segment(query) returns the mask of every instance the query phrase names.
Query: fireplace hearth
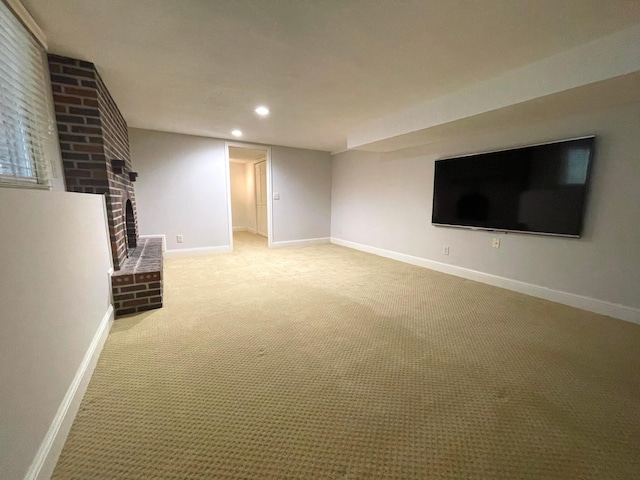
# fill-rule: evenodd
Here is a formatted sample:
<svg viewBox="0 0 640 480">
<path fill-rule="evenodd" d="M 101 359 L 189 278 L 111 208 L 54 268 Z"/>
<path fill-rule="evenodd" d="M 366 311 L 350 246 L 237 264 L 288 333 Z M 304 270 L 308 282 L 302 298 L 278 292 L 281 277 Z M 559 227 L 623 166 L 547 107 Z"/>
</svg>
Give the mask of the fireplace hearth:
<svg viewBox="0 0 640 480">
<path fill-rule="evenodd" d="M 123 264 L 122 269 L 112 275 L 112 287 L 115 312 L 117 316 L 145 311 L 162 307 L 162 240 L 158 238 L 144 238 L 139 240 L 139 245 L 133 249 L 131 255 Z"/>
</svg>

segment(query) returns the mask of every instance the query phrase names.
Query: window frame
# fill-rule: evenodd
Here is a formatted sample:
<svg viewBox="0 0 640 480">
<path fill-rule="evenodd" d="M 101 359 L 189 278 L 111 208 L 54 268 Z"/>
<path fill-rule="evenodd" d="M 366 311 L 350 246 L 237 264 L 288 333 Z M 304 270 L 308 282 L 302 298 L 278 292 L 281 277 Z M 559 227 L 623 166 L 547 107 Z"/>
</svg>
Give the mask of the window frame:
<svg viewBox="0 0 640 480">
<path fill-rule="evenodd" d="M 45 190 L 53 189 L 54 179 L 58 177 L 54 156 L 59 156 L 59 147 L 45 42 L 43 34 L 21 4 L 14 0 L 0 0 L 0 12 L 10 27 L 3 33 L 10 41 L 2 51 L 7 54 L 1 61 L 14 72 L 5 72 L 4 86 L 0 86 L 0 103 L 5 111 L 0 113 L 0 139 L 4 144 L 6 157 L 0 159 L 10 173 L 0 173 L 0 187 L 40 189 Z M 32 80 L 31 85 L 27 87 L 15 80 L 19 78 Z M 33 105 L 35 99 L 35 105 L 30 109 L 20 108 L 20 103 Z M 21 45 L 30 45 L 26 52 L 22 52 Z M 21 176 L 26 171 L 30 172 L 30 176 Z"/>
</svg>

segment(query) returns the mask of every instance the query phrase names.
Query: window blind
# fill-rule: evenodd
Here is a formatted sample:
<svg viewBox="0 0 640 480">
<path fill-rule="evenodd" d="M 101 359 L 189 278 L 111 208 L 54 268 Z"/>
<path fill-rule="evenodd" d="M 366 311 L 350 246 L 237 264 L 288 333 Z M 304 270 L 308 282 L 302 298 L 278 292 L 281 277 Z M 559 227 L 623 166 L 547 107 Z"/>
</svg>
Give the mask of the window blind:
<svg viewBox="0 0 640 480">
<path fill-rule="evenodd" d="M 55 123 L 53 119 L 49 86 L 46 53 L 5 4 L 0 0 L 0 185 L 19 186 L 36 186 L 49 187 L 51 183 L 51 165 L 47 154 L 51 147 L 51 142 L 57 142 Z"/>
</svg>

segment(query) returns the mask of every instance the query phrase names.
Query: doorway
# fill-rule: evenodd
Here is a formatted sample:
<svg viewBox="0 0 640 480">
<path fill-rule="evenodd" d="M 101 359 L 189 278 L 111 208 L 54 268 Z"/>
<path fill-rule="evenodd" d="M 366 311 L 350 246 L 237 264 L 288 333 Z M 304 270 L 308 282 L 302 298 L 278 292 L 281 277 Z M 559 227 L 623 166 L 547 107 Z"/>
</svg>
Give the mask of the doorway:
<svg viewBox="0 0 640 480">
<path fill-rule="evenodd" d="M 271 167 L 270 148 L 264 146 L 234 142 L 226 142 L 226 154 L 228 162 L 228 173 L 229 227 L 230 243 L 233 251 L 233 235 L 245 235 L 237 232 L 246 232 L 266 238 L 268 246 L 271 247 L 272 241 L 271 206 Z"/>
</svg>

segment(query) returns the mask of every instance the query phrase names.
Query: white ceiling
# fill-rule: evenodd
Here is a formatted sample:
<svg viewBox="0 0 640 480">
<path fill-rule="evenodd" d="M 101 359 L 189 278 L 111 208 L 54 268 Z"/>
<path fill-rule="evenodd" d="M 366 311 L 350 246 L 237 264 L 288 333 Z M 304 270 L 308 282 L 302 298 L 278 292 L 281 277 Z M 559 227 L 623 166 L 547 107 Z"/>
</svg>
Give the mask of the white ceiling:
<svg viewBox="0 0 640 480">
<path fill-rule="evenodd" d="M 258 0 L 22 0 L 47 35 L 50 51 L 94 62 L 131 127 L 227 138 L 235 127 L 244 131 L 243 141 L 334 151 L 346 148 L 347 134 L 378 118 L 488 80 L 547 57 L 640 23 L 640 0 L 285 0 L 277 1 Z M 252 111 L 259 103 L 271 107 L 269 118 L 258 118 Z"/>
<path fill-rule="evenodd" d="M 254 149 L 250 148 L 229 146 L 229 158 L 231 162 L 244 164 L 249 163 L 253 163 L 267 159 L 266 158 L 266 151 L 263 149 Z"/>
</svg>

